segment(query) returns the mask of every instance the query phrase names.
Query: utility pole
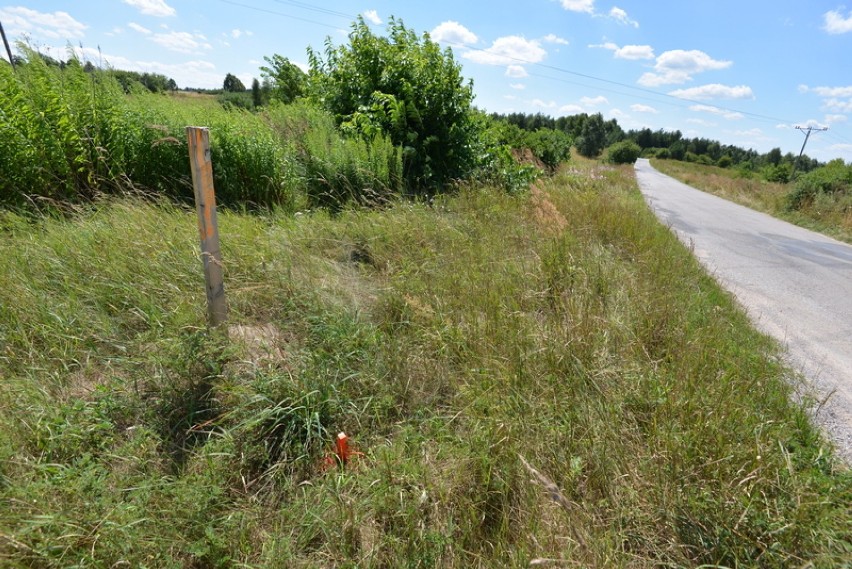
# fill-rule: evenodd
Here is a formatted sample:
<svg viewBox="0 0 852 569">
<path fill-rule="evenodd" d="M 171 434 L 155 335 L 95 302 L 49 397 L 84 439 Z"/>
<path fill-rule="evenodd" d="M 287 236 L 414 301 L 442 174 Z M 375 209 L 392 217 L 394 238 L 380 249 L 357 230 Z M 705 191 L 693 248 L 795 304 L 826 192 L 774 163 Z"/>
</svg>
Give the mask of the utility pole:
<svg viewBox="0 0 852 569">
<path fill-rule="evenodd" d="M 790 178 L 792 182 L 796 169 L 803 153 L 808 140 L 812 132 L 817 131 L 827 131 L 829 127 L 817 127 L 811 126 L 805 127 L 799 126 L 795 126 L 795 129 L 802 131 L 805 135 L 805 139 L 801 148 L 799 155 L 794 163 Z"/>
<path fill-rule="evenodd" d="M 11 51 L 5 32 L 2 26 L 2 22 L 0 22 L 0 36 L 2 36 L 2 39 L 5 46 L 6 51 L 8 55 L 10 64 L 11 64 L 13 71 L 15 68 L 15 63 Z"/>
</svg>

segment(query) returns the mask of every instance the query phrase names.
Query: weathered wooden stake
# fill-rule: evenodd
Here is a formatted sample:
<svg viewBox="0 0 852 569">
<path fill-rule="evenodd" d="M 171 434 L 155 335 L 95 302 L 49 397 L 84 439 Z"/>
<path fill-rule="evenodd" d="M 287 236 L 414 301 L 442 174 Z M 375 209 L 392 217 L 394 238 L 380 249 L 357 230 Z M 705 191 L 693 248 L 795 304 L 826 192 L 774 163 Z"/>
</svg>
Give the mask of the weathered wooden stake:
<svg viewBox="0 0 852 569">
<path fill-rule="evenodd" d="M 224 289 L 222 260 L 218 232 L 214 186 L 209 141 L 209 130 L 205 127 L 186 127 L 192 171 L 192 176 L 201 242 L 201 250 L 205 275 L 208 306 L 208 322 L 211 327 L 218 327 L 227 320 L 227 304 Z"/>
</svg>

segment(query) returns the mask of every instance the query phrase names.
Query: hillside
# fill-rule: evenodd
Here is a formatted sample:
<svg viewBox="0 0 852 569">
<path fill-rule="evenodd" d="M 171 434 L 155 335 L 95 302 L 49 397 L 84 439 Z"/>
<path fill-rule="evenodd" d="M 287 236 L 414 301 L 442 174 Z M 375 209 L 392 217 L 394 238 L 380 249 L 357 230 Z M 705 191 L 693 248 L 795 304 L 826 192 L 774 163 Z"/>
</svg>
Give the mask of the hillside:
<svg viewBox="0 0 852 569">
<path fill-rule="evenodd" d="M 14 567 L 241 567 L 378 566 L 507 567 L 547 562 L 565 566 L 838 566 L 849 561 L 852 476 L 838 465 L 801 408 L 790 402 L 791 376 L 776 362 L 777 347 L 750 327 L 744 315 L 646 208 L 628 170 L 582 161 L 522 197 L 481 189 L 421 205 L 401 202 L 383 209 L 289 215 L 224 212 L 220 218 L 230 316 L 228 337 L 207 331 L 194 212 L 171 204 L 109 199 L 66 217 L 31 220 L 7 211 L 0 217 L 0 322 L 2 386 L 0 556 Z M 332 439 L 345 430 L 356 453 L 345 466 L 334 460 Z"/>
</svg>

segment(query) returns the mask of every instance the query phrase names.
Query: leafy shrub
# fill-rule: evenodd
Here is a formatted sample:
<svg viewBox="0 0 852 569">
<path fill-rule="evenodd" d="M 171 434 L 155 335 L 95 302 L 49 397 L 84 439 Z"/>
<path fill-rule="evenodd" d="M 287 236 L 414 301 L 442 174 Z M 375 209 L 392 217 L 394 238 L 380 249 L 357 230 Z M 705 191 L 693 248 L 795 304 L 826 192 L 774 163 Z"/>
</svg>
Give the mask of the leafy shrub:
<svg viewBox="0 0 852 569">
<path fill-rule="evenodd" d="M 797 180 L 795 189 L 787 195 L 787 205 L 790 210 L 801 209 L 811 204 L 816 197 L 821 194 L 837 196 L 838 195 L 846 195 L 852 193 L 852 165 L 847 166 L 841 158 L 831 161 L 825 166 L 804 174 Z"/>
<path fill-rule="evenodd" d="M 668 148 L 660 148 L 656 153 L 655 157 L 659 159 L 669 159 L 671 158 L 671 154 Z"/>
<path fill-rule="evenodd" d="M 641 149 L 638 144 L 629 140 L 616 143 L 609 147 L 607 154 L 607 161 L 616 164 L 633 164 L 639 157 L 641 153 Z"/>
<path fill-rule="evenodd" d="M 476 165 L 474 146 L 478 133 L 471 113 L 472 85 L 463 83 L 460 68 L 449 49 L 443 51 L 426 34 L 420 39 L 399 20 L 391 18 L 388 27 L 390 37 L 377 37 L 362 18 L 352 25 L 348 45 L 336 47 L 327 41 L 324 57 L 309 49 L 310 67 L 309 96 L 333 114 L 346 130 L 363 134 L 369 141 L 379 132 L 389 136 L 393 143 L 403 148 L 404 170 L 409 189 L 419 192 L 439 191 L 447 182 L 468 177 Z"/>
<path fill-rule="evenodd" d="M 792 172 L 792 168 L 790 164 L 767 165 L 762 171 L 761 175 L 763 179 L 769 182 L 782 183 L 786 183 L 790 181 L 790 176 Z"/>
<path fill-rule="evenodd" d="M 724 155 L 719 158 L 716 165 L 722 168 L 729 168 L 733 163 L 732 157 L 728 155 Z"/>
<path fill-rule="evenodd" d="M 567 160 L 570 156 L 570 151 L 572 144 L 572 140 L 570 136 L 562 131 L 544 128 L 535 131 L 526 133 L 523 140 L 525 146 L 529 148 L 537 158 L 543 162 L 550 170 L 555 170 L 559 164 Z"/>
</svg>

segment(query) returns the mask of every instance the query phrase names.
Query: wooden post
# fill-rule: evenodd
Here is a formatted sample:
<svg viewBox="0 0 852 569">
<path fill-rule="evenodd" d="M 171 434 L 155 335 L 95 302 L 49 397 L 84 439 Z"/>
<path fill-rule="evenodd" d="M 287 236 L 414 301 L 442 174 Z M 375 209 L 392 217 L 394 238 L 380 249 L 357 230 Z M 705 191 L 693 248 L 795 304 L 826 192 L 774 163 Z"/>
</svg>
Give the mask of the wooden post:
<svg viewBox="0 0 852 569">
<path fill-rule="evenodd" d="M 227 320 L 227 305 L 224 289 L 222 260 L 219 241 L 214 186 L 209 141 L 209 130 L 205 127 L 186 127 L 192 171 L 192 176 L 201 242 L 201 250 L 205 275 L 208 306 L 208 324 L 216 328 Z"/>
</svg>

